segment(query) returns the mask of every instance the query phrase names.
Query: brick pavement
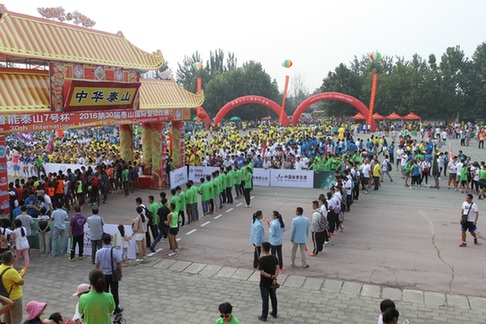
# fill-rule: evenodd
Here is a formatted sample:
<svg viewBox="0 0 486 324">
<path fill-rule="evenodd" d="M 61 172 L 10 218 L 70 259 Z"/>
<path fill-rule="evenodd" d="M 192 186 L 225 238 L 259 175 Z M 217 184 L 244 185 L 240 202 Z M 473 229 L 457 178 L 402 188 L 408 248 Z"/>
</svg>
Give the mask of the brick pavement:
<svg viewBox="0 0 486 324">
<path fill-rule="evenodd" d="M 132 264 L 125 267 L 124 276 L 120 290 L 121 306 L 125 308 L 124 315 L 128 323 L 146 324 L 163 323 L 213 323 L 218 315 L 217 306 L 224 301 L 230 301 L 234 307 L 234 315 L 243 323 L 259 323 L 256 317 L 262 309 L 258 287 L 259 273 L 251 270 L 152 257 L 142 264 Z M 384 298 L 392 298 L 396 303 L 401 315 L 400 320 L 407 318 L 413 323 L 486 323 L 486 298 L 470 297 L 358 283 L 349 281 L 308 277 L 297 275 L 283 274 L 279 276 L 282 287 L 278 290 L 279 310 L 279 318 L 268 321 L 278 323 L 376 323 L 380 301 Z M 35 250 L 32 257 L 32 266 L 26 277 L 26 283 L 24 287 L 24 305 L 30 300 L 49 301 L 45 315 L 58 311 L 68 317 L 72 316 L 76 300 L 72 295 L 80 282 L 87 282 L 88 272 L 93 268 L 88 258 L 73 263 L 67 262 L 67 257 L 55 257 L 39 256 Z"/>
</svg>

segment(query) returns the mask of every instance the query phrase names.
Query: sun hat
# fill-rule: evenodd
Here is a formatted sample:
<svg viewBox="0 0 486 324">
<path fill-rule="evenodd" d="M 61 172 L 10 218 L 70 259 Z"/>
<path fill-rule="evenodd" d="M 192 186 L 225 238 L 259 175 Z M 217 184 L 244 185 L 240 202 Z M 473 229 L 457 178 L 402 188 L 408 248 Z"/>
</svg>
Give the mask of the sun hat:
<svg viewBox="0 0 486 324">
<path fill-rule="evenodd" d="M 86 293 L 90 291 L 90 286 L 89 284 L 81 283 L 77 288 L 77 292 L 72 295 L 76 297 L 84 293 Z"/>
<path fill-rule="evenodd" d="M 31 301 L 26 304 L 25 308 L 28 314 L 28 316 L 27 321 L 31 320 L 39 316 L 44 309 L 46 308 L 47 304 L 48 303 L 39 302 L 35 301 Z"/>
</svg>

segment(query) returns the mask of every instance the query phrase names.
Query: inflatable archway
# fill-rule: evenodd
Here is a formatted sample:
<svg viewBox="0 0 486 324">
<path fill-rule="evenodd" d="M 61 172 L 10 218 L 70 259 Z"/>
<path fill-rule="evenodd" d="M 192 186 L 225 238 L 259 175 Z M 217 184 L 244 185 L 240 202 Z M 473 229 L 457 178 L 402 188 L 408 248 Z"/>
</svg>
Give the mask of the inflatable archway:
<svg viewBox="0 0 486 324">
<path fill-rule="evenodd" d="M 267 98 L 261 96 L 251 95 L 243 96 L 235 99 L 229 102 L 222 107 L 217 114 L 214 120 L 214 125 L 218 125 L 226 114 L 233 109 L 239 106 L 247 104 L 253 104 L 262 105 L 266 107 L 271 109 L 280 116 L 281 110 L 281 106 L 275 102 Z M 289 125 L 289 120 L 287 114 L 284 113 L 282 117 L 282 123 L 285 127 Z"/>
<path fill-rule="evenodd" d="M 208 114 L 203 107 L 199 107 L 195 108 L 197 116 L 198 117 L 204 121 L 206 130 L 209 129 L 209 128 L 211 124 L 211 119 Z M 201 118 L 201 115 L 204 115 L 204 118 Z"/>
<path fill-rule="evenodd" d="M 359 100 L 351 96 L 342 93 L 336 92 L 326 92 L 317 94 L 310 97 L 303 101 L 296 109 L 292 117 L 291 123 L 295 126 L 298 122 L 302 113 L 311 105 L 317 102 L 329 100 L 335 100 L 350 104 L 356 108 L 367 118 L 369 115 L 369 109 Z M 376 125 L 374 119 L 371 120 L 370 131 L 372 132 L 376 132 Z"/>
</svg>

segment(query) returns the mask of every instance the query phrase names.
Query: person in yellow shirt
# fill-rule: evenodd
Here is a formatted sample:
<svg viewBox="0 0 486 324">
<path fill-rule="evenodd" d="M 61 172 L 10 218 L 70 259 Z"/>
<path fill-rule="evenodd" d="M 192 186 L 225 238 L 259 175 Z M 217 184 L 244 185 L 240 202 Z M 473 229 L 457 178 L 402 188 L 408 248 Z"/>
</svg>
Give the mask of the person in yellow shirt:
<svg viewBox="0 0 486 324">
<path fill-rule="evenodd" d="M 27 270 L 24 268 L 19 272 L 14 268 L 12 266 L 14 262 L 15 258 L 13 251 L 7 250 L 2 255 L 2 260 L 3 262 L 0 266 L 0 273 L 2 278 L 2 282 L 7 292 L 9 292 L 9 299 L 13 301 L 13 305 L 4 315 L 4 321 L 7 323 L 21 323 L 22 321 L 23 308 L 22 305 L 22 294 L 23 296 L 22 287 L 24 284 L 23 276 Z"/>
<path fill-rule="evenodd" d="M 377 158 L 375 157 L 374 159 L 375 161 L 373 169 L 374 191 L 379 189 L 381 174 L 381 167 L 379 163 Z"/>
</svg>

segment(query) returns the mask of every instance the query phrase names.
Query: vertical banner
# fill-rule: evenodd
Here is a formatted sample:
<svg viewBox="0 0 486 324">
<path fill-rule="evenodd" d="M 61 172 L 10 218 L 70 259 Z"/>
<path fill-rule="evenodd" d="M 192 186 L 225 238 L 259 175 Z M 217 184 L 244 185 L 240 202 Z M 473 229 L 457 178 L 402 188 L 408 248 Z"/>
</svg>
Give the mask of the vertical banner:
<svg viewBox="0 0 486 324">
<path fill-rule="evenodd" d="M 152 170 L 152 179 L 150 187 L 154 189 L 159 189 L 167 187 L 167 176 L 166 172 L 167 160 L 166 146 L 165 131 L 165 123 L 161 123 L 151 123 L 151 130 L 150 134 L 152 146 L 151 154 Z"/>
<path fill-rule="evenodd" d="M 281 112 L 279 116 L 279 123 L 282 124 L 283 122 L 283 117 L 285 113 L 285 109 L 284 111 L 286 99 L 288 89 L 289 81 L 289 76 L 287 75 L 285 79 L 285 82 L 283 96 L 281 110 Z"/>
<path fill-rule="evenodd" d="M 368 123 L 366 124 L 371 125 L 374 107 L 376 91 L 377 83 L 377 78 L 378 74 L 376 73 L 373 74 L 373 75 L 371 92 L 369 110 Z"/>
<path fill-rule="evenodd" d="M 133 130 L 132 125 L 128 125 L 124 124 L 126 125 L 120 125 L 120 154 L 122 159 L 126 162 L 134 161 L 133 160 L 133 152 L 134 148 L 133 137 Z"/>
<path fill-rule="evenodd" d="M 2 209 L 5 215 L 9 214 L 9 203 L 8 182 L 8 173 L 6 153 L 6 144 L 5 135 L 0 134 L 0 209 Z"/>
<path fill-rule="evenodd" d="M 141 124 L 142 146 L 142 153 L 143 161 L 142 159 L 143 174 L 145 175 L 149 175 L 150 173 L 152 158 L 152 153 L 153 149 L 152 144 L 152 136 L 151 123 L 143 123 Z"/>
<path fill-rule="evenodd" d="M 172 121 L 172 157 L 174 168 L 178 168 L 185 165 L 185 148 L 184 125 L 184 121 Z"/>
</svg>

